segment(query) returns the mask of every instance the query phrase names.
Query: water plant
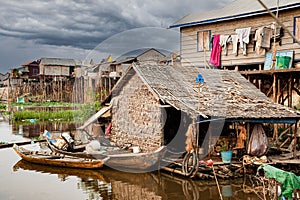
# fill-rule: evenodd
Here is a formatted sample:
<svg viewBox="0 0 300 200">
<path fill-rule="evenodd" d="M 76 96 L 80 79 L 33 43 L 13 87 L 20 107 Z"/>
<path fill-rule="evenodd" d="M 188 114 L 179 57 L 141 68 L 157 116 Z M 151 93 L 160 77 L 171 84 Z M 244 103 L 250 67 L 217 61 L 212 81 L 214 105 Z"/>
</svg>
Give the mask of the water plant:
<svg viewBox="0 0 300 200">
<path fill-rule="evenodd" d="M 23 110 L 25 111 L 20 111 L 14 112 L 12 119 L 15 121 L 22 121 L 26 120 L 35 119 L 39 121 L 47 121 L 55 119 L 55 120 L 72 121 L 73 121 L 75 110 L 63 110 L 55 112 L 49 111 L 42 111 L 38 112 L 29 110 Z"/>
</svg>

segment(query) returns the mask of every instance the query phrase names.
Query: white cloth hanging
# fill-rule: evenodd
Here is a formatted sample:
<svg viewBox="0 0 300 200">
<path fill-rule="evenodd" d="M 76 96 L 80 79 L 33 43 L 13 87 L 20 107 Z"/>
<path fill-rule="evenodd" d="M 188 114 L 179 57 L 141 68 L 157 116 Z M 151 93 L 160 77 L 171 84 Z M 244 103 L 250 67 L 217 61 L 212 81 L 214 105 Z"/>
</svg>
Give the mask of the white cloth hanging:
<svg viewBox="0 0 300 200">
<path fill-rule="evenodd" d="M 247 50 L 247 45 L 249 42 L 249 38 L 251 30 L 251 27 L 246 27 L 248 28 L 244 28 L 236 29 L 236 34 L 238 35 L 239 43 L 240 41 L 240 46 L 243 51 L 243 54 L 246 55 L 247 53 L 246 48 Z"/>
</svg>

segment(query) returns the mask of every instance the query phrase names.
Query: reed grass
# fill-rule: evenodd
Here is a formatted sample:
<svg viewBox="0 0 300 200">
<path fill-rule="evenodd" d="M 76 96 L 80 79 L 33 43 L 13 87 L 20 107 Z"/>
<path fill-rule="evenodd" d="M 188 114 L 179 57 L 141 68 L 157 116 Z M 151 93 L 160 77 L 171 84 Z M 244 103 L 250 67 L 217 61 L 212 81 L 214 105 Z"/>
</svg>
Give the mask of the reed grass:
<svg viewBox="0 0 300 200">
<path fill-rule="evenodd" d="M 79 111 L 73 110 L 63 110 L 55 112 L 51 111 L 41 111 L 37 112 L 37 111 L 26 110 L 24 111 L 20 111 L 14 112 L 12 119 L 15 121 L 21 121 L 33 119 L 40 121 L 62 120 L 65 121 L 73 121 L 74 117 L 74 114 Z"/>
<path fill-rule="evenodd" d="M 44 122 L 56 120 L 62 121 L 83 122 L 85 121 L 91 116 L 98 111 L 101 107 L 100 103 L 98 102 L 91 102 L 93 103 L 82 104 L 75 107 L 72 107 L 76 109 L 77 110 L 70 110 L 48 111 L 26 110 L 25 110 L 14 112 L 12 118 L 15 122 L 28 121 L 32 119 L 34 119 L 40 122 Z"/>
</svg>

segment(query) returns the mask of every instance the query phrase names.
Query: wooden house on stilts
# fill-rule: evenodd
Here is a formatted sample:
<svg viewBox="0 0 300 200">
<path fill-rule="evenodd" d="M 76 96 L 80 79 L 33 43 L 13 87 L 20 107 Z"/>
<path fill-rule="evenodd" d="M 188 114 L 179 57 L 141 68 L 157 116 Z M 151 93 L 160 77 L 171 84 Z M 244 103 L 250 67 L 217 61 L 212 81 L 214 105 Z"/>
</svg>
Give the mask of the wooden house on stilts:
<svg viewBox="0 0 300 200">
<path fill-rule="evenodd" d="M 235 0 L 228 4 L 223 8 L 195 14 L 190 14 L 180 19 L 169 27 L 172 28 L 180 28 L 181 39 L 180 42 L 180 52 L 182 65 L 192 65 L 200 67 L 209 67 L 214 66 L 221 69 L 237 70 L 242 74 L 259 89 L 275 102 L 292 107 L 299 105 L 300 89 L 299 79 L 300 69 L 300 5 L 299 1 L 295 0 L 275 1 L 277 0 L 263 0 L 259 1 Z"/>
<path fill-rule="evenodd" d="M 139 146 L 145 152 L 153 151 L 162 145 L 167 145 L 170 152 L 196 152 L 203 157 L 216 152 L 215 146 L 219 143 L 218 139 L 220 135 L 226 137 L 226 143 L 235 148 L 237 138 L 239 133 L 237 129 L 244 125 L 247 131 L 247 136 L 246 143 L 249 140 L 250 132 L 253 128 L 254 124 L 271 123 L 297 124 L 300 117 L 300 113 L 292 109 L 273 102 L 261 92 L 252 84 L 236 71 L 205 69 L 189 66 L 182 67 L 181 65 L 176 66 L 162 65 L 151 62 L 145 62 L 132 65 L 127 72 L 118 82 L 112 91 L 111 111 L 112 123 L 112 128 L 110 136 L 111 141 L 117 145 L 122 146 L 126 143 L 130 143 L 135 146 Z M 196 83 L 195 79 L 200 73 L 205 82 L 200 84 Z"/>
</svg>

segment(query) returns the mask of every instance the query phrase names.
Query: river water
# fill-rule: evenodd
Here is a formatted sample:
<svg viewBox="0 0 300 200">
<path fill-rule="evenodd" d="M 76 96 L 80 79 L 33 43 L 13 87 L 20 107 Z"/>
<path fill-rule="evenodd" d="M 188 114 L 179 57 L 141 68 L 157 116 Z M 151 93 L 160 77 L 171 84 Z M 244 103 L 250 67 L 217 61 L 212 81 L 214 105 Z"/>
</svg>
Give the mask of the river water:
<svg viewBox="0 0 300 200">
<path fill-rule="evenodd" d="M 107 167 L 97 170 L 83 170 L 53 167 L 32 164 L 21 160 L 11 148 L 0 149 L 0 200 L 21 200 L 25 199 L 36 200 L 62 200 L 66 199 L 79 200 L 83 199 L 94 200 L 108 199 L 115 200 L 137 200 L 141 199 L 150 200 L 175 200 L 220 199 L 218 189 L 214 180 L 209 181 L 193 180 L 172 175 L 168 173 L 158 172 L 135 174 L 127 173 L 114 170 Z M 220 189 L 224 199 L 242 199 L 253 200 L 259 198 L 254 194 L 243 192 L 243 178 L 229 181 L 220 181 Z M 18 128 L 8 124 L 8 122 L 0 122 L 0 142 L 16 142 L 30 140 L 27 136 L 31 134 L 21 132 L 28 129 L 26 127 Z"/>
</svg>

